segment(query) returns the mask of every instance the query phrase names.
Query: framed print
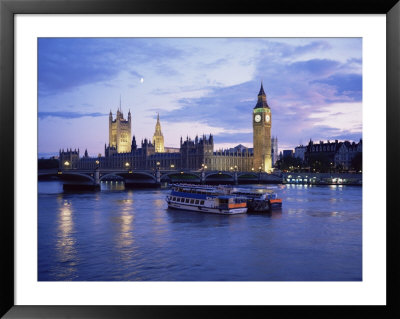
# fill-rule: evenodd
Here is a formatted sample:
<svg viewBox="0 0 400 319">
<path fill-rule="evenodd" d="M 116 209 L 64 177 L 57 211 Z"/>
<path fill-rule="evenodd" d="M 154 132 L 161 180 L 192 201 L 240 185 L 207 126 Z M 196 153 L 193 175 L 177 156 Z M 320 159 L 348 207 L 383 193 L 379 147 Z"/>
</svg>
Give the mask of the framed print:
<svg viewBox="0 0 400 319">
<path fill-rule="evenodd" d="M 393 245 L 398 241 L 394 183 L 396 179 L 399 90 L 399 25 L 400 6 L 397 1 L 375 2 L 350 1 L 344 8 L 331 1 L 316 5 L 308 1 L 239 6 L 220 4 L 146 1 L 29 1 L 1 1 L 1 108 L 3 205 L 1 314 L 6 317 L 179 317 L 240 312 L 246 316 L 260 310 L 263 316 L 319 314 L 328 310 L 340 316 L 374 312 L 378 317 L 392 317 L 399 312 L 396 302 L 397 264 Z"/>
</svg>

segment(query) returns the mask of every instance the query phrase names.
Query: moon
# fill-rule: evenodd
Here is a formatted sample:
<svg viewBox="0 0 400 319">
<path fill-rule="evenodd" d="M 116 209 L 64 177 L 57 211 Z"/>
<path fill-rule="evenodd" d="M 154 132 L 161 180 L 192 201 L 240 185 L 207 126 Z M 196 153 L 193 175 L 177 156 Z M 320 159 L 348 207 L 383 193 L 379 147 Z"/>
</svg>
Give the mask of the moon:
<svg viewBox="0 0 400 319">
<path fill-rule="evenodd" d="M 141 83 L 144 83 L 144 79 L 143 76 L 140 80 Z"/>
</svg>

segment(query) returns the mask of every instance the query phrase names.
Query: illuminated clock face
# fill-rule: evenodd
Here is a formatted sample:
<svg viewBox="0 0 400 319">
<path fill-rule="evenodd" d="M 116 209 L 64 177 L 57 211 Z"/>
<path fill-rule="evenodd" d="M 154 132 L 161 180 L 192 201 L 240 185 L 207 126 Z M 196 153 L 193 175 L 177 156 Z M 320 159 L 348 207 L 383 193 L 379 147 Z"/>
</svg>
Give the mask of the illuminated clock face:
<svg viewBox="0 0 400 319">
<path fill-rule="evenodd" d="M 261 120 L 261 116 L 262 115 L 258 114 L 257 115 L 256 114 L 254 118 L 255 122 L 260 122 Z"/>
<path fill-rule="evenodd" d="M 269 123 L 270 119 L 270 117 L 267 113 L 266 118 L 266 122 Z"/>
</svg>

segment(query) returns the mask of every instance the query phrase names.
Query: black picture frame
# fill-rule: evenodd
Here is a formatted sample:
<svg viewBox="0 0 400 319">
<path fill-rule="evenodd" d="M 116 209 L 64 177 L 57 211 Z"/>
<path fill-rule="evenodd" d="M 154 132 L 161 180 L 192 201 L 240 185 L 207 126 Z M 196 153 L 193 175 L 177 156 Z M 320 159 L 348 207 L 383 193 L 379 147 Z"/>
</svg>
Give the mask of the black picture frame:
<svg viewBox="0 0 400 319">
<path fill-rule="evenodd" d="M 7 181 L 7 186 L 0 193 L 1 204 L 0 223 L 1 249 L 0 314 L 6 318 L 143 318 L 181 317 L 189 318 L 236 315 L 243 317 L 282 317 L 286 316 L 305 317 L 330 316 L 343 318 L 367 315 L 376 318 L 389 318 L 400 317 L 398 302 L 399 270 L 399 262 L 396 258 L 396 245 L 399 241 L 399 219 L 397 214 L 396 199 L 397 191 L 394 184 L 399 176 L 397 166 L 400 160 L 398 142 L 400 135 L 400 76 L 399 72 L 400 42 L 400 3 L 396 0 L 293 0 L 256 2 L 252 0 L 239 3 L 223 1 L 139 0 L 133 1 L 125 0 L 55 0 L 49 1 L 30 0 L 0 0 L 1 41 L 0 58 L 1 65 L 0 74 L 0 171 L 1 181 Z M 387 21 L 387 89 L 386 122 L 387 126 L 386 155 L 386 172 L 387 188 L 386 206 L 387 230 L 387 306 L 178 306 L 16 306 L 14 302 L 15 289 L 14 284 L 14 169 L 14 33 L 14 14 L 45 14 L 119 14 L 124 13 L 147 14 L 231 14 L 235 13 L 260 14 L 385 14 Z M 379 215 L 385 212 L 375 212 Z"/>
</svg>

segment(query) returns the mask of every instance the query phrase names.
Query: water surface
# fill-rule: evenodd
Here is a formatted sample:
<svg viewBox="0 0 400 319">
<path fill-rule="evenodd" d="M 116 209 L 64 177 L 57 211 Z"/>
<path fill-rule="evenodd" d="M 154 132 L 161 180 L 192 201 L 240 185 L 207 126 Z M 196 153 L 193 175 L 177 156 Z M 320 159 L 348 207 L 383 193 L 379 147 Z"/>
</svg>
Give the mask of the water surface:
<svg viewBox="0 0 400 319">
<path fill-rule="evenodd" d="M 247 281 L 362 281 L 362 188 L 357 186 L 250 185 L 245 187 L 273 187 L 283 200 L 283 208 L 270 214 L 246 214 L 226 216 L 168 209 L 165 200 L 168 189 L 144 189 L 124 190 L 123 184 L 102 183 L 101 192 L 73 193 L 63 193 L 60 182 L 39 182 L 38 211 L 38 280 L 45 281 Z"/>
</svg>

